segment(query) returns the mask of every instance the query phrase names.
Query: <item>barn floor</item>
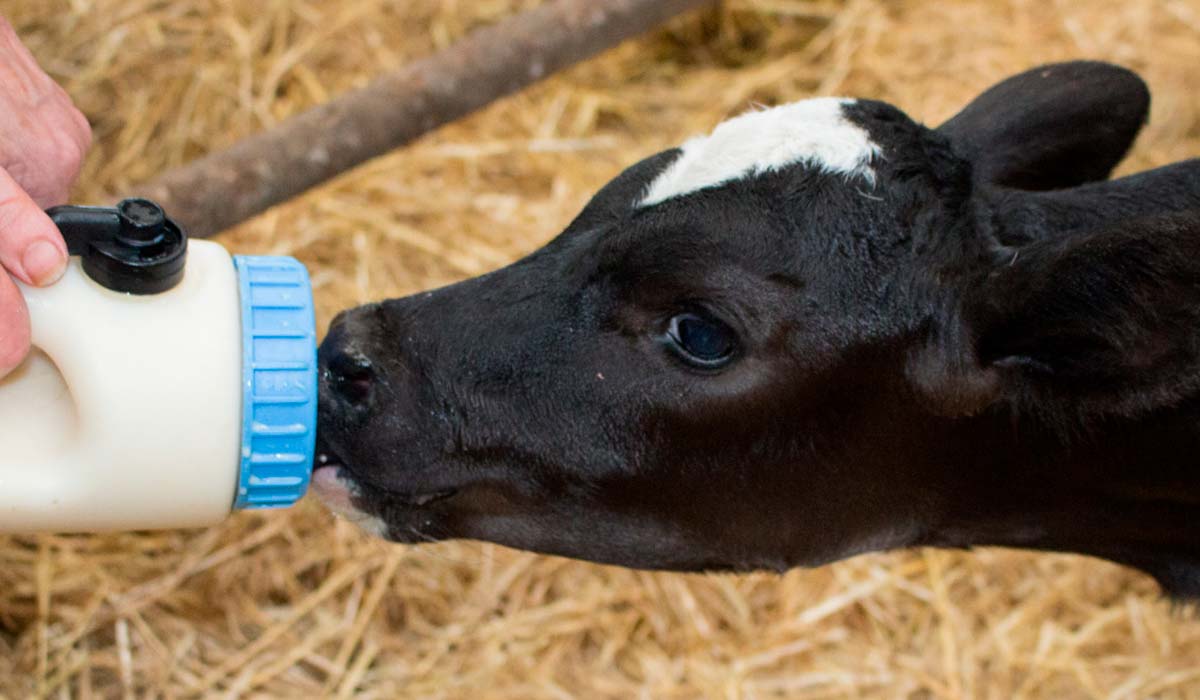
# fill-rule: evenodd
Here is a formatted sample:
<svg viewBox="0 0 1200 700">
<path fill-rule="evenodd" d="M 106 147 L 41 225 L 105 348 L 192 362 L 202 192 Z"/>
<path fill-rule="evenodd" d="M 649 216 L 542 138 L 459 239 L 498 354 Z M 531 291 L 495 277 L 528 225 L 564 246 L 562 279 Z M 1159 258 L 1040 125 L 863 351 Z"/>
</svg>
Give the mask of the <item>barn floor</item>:
<svg viewBox="0 0 1200 700">
<path fill-rule="evenodd" d="M 310 501 L 288 512 L 237 516 L 207 531 L 95 536 L 0 537 L 0 695 L 15 697 L 712 698 L 806 697 L 953 698 L 1200 698 L 1200 618 L 1165 602 L 1149 578 L 1082 557 L 985 550 L 972 553 L 921 551 L 872 556 L 789 575 L 709 576 L 639 573 L 463 542 L 408 548 L 375 543 Z M 951 3 L 816 0 L 728 0 L 721 10 L 695 14 L 567 72 L 241 226 L 219 239 L 236 252 L 293 254 L 312 267 L 322 326 L 341 307 L 436 286 L 495 268 L 539 246 L 558 231 L 598 187 L 628 163 L 703 130 L 754 102 L 770 104 L 816 94 L 848 94 L 886 99 L 934 124 L 996 80 L 1043 61 L 1082 57 L 1111 59 L 1142 71 L 1155 93 L 1152 119 L 1123 173 L 1200 154 L 1200 3 L 1196 0 L 974 0 Z M 531 0 L 5 0 L 0 9 L 92 120 L 97 138 L 75 201 L 102 202 L 167 168 L 263 128 L 535 1 Z"/>
</svg>

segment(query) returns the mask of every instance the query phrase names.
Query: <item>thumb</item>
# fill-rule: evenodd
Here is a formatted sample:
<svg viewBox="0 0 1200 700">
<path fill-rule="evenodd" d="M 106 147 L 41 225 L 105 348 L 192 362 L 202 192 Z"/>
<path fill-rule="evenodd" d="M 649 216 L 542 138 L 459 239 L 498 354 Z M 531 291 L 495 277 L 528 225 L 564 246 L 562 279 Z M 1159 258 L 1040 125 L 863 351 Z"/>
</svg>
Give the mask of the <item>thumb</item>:
<svg viewBox="0 0 1200 700">
<path fill-rule="evenodd" d="M 60 277 L 66 267 L 67 251 L 61 233 L 50 219 L 6 170 L 0 167 L 0 265 L 14 276 L 29 285 L 42 286 L 52 283 Z"/>
</svg>

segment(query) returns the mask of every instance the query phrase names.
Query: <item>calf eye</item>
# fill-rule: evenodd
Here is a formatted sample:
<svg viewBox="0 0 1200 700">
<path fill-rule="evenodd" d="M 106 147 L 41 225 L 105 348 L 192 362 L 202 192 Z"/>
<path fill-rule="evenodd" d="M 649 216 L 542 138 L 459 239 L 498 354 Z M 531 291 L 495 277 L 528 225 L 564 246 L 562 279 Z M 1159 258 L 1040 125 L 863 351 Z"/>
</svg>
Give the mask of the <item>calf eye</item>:
<svg viewBox="0 0 1200 700">
<path fill-rule="evenodd" d="M 670 320 L 666 340 L 669 347 L 683 360 L 696 367 L 704 369 L 716 369 L 724 366 L 731 361 L 736 350 L 736 338 L 734 332 L 726 325 L 716 320 L 692 313 L 678 314 Z"/>
</svg>

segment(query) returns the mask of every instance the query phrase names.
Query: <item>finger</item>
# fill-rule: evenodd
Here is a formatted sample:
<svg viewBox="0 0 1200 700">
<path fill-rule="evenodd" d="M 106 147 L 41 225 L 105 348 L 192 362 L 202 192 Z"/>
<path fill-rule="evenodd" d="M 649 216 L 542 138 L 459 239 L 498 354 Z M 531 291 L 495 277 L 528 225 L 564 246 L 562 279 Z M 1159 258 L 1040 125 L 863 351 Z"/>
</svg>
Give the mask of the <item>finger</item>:
<svg viewBox="0 0 1200 700">
<path fill-rule="evenodd" d="M 77 140 L 82 152 L 86 153 L 90 150 L 93 143 L 93 135 L 89 121 L 82 111 L 71 101 L 70 115 L 75 127 Z"/>
<path fill-rule="evenodd" d="M 73 183 L 83 163 L 84 158 L 92 146 L 93 136 L 88 119 L 76 105 L 64 88 L 56 83 L 51 84 L 60 105 L 59 117 L 62 122 L 62 128 L 64 132 L 72 142 L 77 157 L 72 159 L 76 167 L 70 175 L 70 179 Z"/>
<path fill-rule="evenodd" d="M 7 59 L 7 67 L 19 82 L 18 84 L 27 94 L 36 95 L 44 93 L 46 88 L 55 84 L 40 66 L 36 58 L 29 49 L 21 40 L 14 27 L 5 17 L 0 17 L 0 45 Z"/>
<path fill-rule="evenodd" d="M 42 138 L 49 138 L 56 147 L 50 150 L 54 154 L 52 162 L 25 162 L 23 170 L 34 170 L 25 189 L 44 207 L 63 203 L 70 186 L 78 175 L 85 156 L 92 144 L 92 132 L 87 119 L 74 104 L 69 94 L 40 67 L 35 57 L 20 40 L 11 24 L 0 15 L 0 80 L 7 88 L 5 107 L 38 122 Z M 21 181 L 23 173 L 10 170 L 10 175 Z M 30 186 L 47 180 L 52 186 Z M 34 139 L 35 131 L 27 135 Z M 21 154 L 8 153 L 13 158 Z M 39 149 L 30 149 L 35 154 Z"/>
<path fill-rule="evenodd" d="M 0 265 L 26 284 L 41 286 L 52 283 L 57 280 L 65 269 L 67 258 L 66 246 L 58 229 L 41 209 L 4 169 L 0 167 Z"/>
<path fill-rule="evenodd" d="M 25 301 L 12 279 L 0 270 L 0 379 L 21 364 L 29 350 L 30 342 L 30 324 Z"/>
</svg>

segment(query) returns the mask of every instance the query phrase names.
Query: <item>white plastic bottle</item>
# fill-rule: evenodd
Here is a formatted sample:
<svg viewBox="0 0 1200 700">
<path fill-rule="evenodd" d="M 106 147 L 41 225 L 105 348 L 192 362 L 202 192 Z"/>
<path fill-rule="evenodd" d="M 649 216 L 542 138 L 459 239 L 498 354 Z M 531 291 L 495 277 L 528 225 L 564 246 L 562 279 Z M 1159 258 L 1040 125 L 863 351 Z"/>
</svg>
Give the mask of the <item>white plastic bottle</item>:
<svg viewBox="0 0 1200 700">
<path fill-rule="evenodd" d="M 192 241 L 153 202 L 126 199 L 117 208 L 61 207 L 49 212 L 65 235 L 73 258 L 62 280 L 47 288 L 22 288 L 29 308 L 34 351 L 24 364 L 0 382 L 0 532 L 67 532 L 202 526 L 220 521 L 234 509 L 287 506 L 299 499 L 308 487 L 315 436 L 316 390 L 316 344 L 310 283 L 303 265 L 287 257 L 232 257 L 216 242 Z"/>
</svg>

